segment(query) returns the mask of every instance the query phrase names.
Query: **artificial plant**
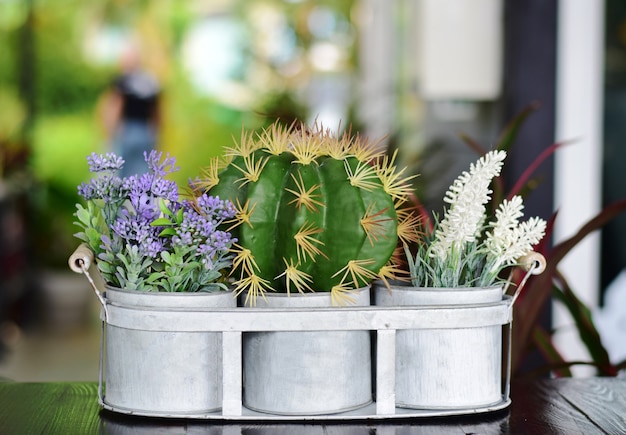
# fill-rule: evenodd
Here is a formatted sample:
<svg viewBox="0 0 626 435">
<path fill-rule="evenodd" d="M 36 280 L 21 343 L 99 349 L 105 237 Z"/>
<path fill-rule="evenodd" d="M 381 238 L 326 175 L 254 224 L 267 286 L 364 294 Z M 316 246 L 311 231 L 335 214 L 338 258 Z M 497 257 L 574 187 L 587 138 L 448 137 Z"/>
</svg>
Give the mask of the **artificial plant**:
<svg viewBox="0 0 626 435">
<path fill-rule="evenodd" d="M 121 178 L 117 175 L 124 163 L 123 159 L 113 153 L 101 155 L 94 153 L 87 157 L 90 170 L 94 175 L 90 182 L 79 185 L 78 191 L 85 201 L 85 205 L 77 204 L 76 223 L 82 230 L 74 235 L 95 253 L 98 268 L 105 282 L 111 286 L 131 290 L 157 292 L 207 292 L 229 289 L 224 282 L 223 271 L 229 269 L 232 260 L 229 250 L 234 240 L 229 232 L 219 229 L 221 223 L 233 217 L 236 210 L 230 202 L 204 195 L 192 199 L 179 197 L 177 183 L 164 177 L 179 169 L 175 165 L 175 158 L 153 150 L 144 154 L 149 172 Z"/>
<path fill-rule="evenodd" d="M 462 287 L 483 288 L 499 283 L 502 270 L 518 265 L 519 259 L 529 254 L 545 234 L 546 222 L 538 217 L 532 217 L 525 221 L 520 221 L 523 216 L 523 199 L 519 194 L 503 200 L 495 210 L 493 219 L 489 219 L 487 205 L 496 206 L 492 200 L 490 187 L 494 178 L 500 174 L 506 155 L 505 150 L 493 150 L 485 154 L 454 180 L 444 198 L 448 206 L 441 221 L 437 217 L 423 226 L 423 238 L 417 246 L 415 256 L 407 245 L 404 246 L 413 287 L 457 288 Z"/>
<path fill-rule="evenodd" d="M 399 209 L 410 193 L 410 185 L 394 165 L 394 157 L 390 158 L 374 143 L 348 133 L 336 134 L 317 125 L 310 129 L 302 123 L 284 127 L 276 123 L 257 134 L 244 132 L 240 142 L 225 151 L 226 158 L 213 160 L 197 184 L 198 191 L 232 201 L 238 210 L 231 229 L 239 241 L 233 249 L 233 276 L 236 293 L 247 292 L 246 302 L 254 304 L 256 297 L 268 291 L 286 292 L 329 291 L 334 303 L 342 304 L 349 300 L 349 291 L 366 285 L 375 278 L 393 278 L 398 270 L 390 260 L 400 238 L 412 240 L 416 234 L 410 227 L 417 222 L 410 213 Z"/>
<path fill-rule="evenodd" d="M 513 377 L 541 375 L 550 372 L 557 376 L 571 376 L 570 367 L 574 365 L 588 365 L 596 367 L 598 375 L 614 376 L 626 367 L 626 361 L 612 363 L 595 326 L 589 309 L 578 297 L 558 268 L 560 261 L 585 238 L 605 225 L 626 210 L 626 199 L 608 205 L 595 216 L 581 226 L 575 234 L 552 247 L 548 242 L 558 213 L 554 213 L 548 221 L 546 236 L 535 250 L 546 257 L 546 268 L 541 275 L 531 277 L 526 284 L 522 293 L 514 305 L 514 321 L 511 362 Z M 552 332 L 541 324 L 542 312 L 553 299 L 562 303 L 570 313 L 583 343 L 589 351 L 590 361 L 566 361 L 555 346 L 552 339 Z M 538 183 L 532 178 L 536 168 L 567 142 L 558 142 L 546 147 L 520 176 L 507 192 L 502 177 L 497 177 L 493 186 L 494 196 L 500 200 L 518 195 L 526 196 Z M 540 108 L 537 103 L 532 103 L 521 111 L 505 128 L 496 143 L 495 149 L 508 151 L 514 144 L 519 131 L 527 118 Z M 539 351 L 545 361 L 528 373 L 524 366 L 535 349 Z M 462 136 L 465 142 L 480 155 L 488 152 L 480 144 L 466 136 Z M 523 274 L 518 269 L 512 278 L 514 284 L 519 284 Z"/>
</svg>

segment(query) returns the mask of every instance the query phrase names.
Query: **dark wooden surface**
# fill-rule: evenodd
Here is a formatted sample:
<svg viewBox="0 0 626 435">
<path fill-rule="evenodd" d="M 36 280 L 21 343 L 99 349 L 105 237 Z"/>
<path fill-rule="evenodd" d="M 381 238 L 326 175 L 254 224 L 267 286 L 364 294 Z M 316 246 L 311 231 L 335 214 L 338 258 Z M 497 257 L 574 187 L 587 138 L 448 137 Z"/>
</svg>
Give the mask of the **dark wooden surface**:
<svg viewBox="0 0 626 435">
<path fill-rule="evenodd" d="M 562 379 L 520 382 L 514 382 L 512 386 L 512 404 L 508 409 L 486 414 L 455 417 L 383 421 L 379 420 L 321 424 L 267 423 L 250 422 L 240 423 L 212 421 L 155 419 L 123 415 L 101 410 L 97 402 L 97 385 L 93 383 L 0 383 L 0 434 L 223 434 L 227 435 L 298 434 L 308 435 L 329 434 L 371 435 L 430 434 L 528 434 L 532 435 L 549 434 L 626 434 L 626 379 L 610 378 L 591 378 L 587 379 Z"/>
</svg>

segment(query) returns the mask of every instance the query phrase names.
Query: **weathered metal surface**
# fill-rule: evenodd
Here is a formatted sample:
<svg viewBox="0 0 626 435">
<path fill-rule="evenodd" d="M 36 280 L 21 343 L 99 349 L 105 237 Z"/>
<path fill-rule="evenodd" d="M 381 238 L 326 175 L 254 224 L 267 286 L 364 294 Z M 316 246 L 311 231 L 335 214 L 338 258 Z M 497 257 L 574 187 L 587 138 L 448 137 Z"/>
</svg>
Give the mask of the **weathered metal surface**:
<svg viewBox="0 0 626 435">
<path fill-rule="evenodd" d="M 400 330 L 396 334 L 396 406 L 420 409 L 472 408 L 492 405 L 502 401 L 502 327 L 499 321 L 477 326 L 469 326 L 476 323 L 472 321 L 450 328 Z M 468 289 L 463 290 L 433 289 L 420 289 L 412 287 L 394 287 L 390 293 L 385 287 L 375 287 L 376 304 L 380 306 L 418 306 L 422 305 L 455 306 L 462 304 L 496 304 L 502 300 L 502 288 Z M 473 308 L 473 316 L 481 316 L 480 310 Z"/>
<path fill-rule="evenodd" d="M 295 331 L 328 330 L 379 330 L 430 329 L 476 327 L 509 323 L 513 317 L 509 302 L 503 300 L 499 303 L 477 306 L 472 305 L 460 306 L 391 307 L 346 307 L 339 310 L 332 308 L 266 308 L 205 309 L 198 307 L 185 311 L 185 315 L 181 316 L 180 310 L 175 311 L 158 308 L 135 308 L 113 305 L 107 305 L 109 317 L 108 323 L 122 328 L 158 331 L 199 332 L 246 331 Z"/>
<path fill-rule="evenodd" d="M 369 330 L 338 330 L 334 331 L 290 331 L 248 332 L 243 334 L 243 402 L 246 407 L 261 412 L 284 415 L 302 415 L 331 414 L 360 408 L 372 402 L 371 345 Z M 318 293 L 311 295 L 295 295 L 288 297 L 283 294 L 272 294 L 257 302 L 258 306 L 286 308 L 302 308 L 331 307 L 331 299 L 329 293 Z M 355 306 L 368 306 L 370 302 L 370 287 L 355 293 Z M 336 312 L 344 309 L 336 306 Z"/>
<path fill-rule="evenodd" d="M 107 405 L 135 413 L 143 412 L 184 414 L 214 411 L 222 407 L 222 333 L 200 332 L 154 331 L 138 329 L 128 329 L 109 323 L 106 327 L 106 345 L 104 370 L 106 381 L 106 391 L 103 400 Z M 216 293 L 177 295 L 132 292 L 107 289 L 106 300 L 125 308 L 135 315 L 136 305 L 176 310 L 179 316 L 184 316 L 184 309 L 236 306 L 231 293 Z M 140 322 L 142 316 L 135 316 L 135 321 Z"/>
</svg>

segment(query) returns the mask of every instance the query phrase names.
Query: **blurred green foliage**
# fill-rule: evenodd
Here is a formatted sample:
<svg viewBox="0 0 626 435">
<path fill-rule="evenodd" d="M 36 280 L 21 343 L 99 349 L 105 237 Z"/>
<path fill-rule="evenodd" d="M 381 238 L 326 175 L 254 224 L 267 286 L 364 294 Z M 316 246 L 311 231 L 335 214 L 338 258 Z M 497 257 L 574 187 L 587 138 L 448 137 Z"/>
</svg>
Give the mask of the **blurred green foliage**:
<svg viewBox="0 0 626 435">
<path fill-rule="evenodd" d="M 68 113 L 87 112 L 92 111 L 99 96 L 111 79 L 112 73 L 112 68 L 96 67 L 87 63 L 76 54 L 79 49 L 61 38 L 53 38 L 41 35 L 37 39 L 37 43 L 36 95 L 36 102 L 37 110 L 45 116 Z M 54 34 L 54 28 L 49 30 Z"/>
<path fill-rule="evenodd" d="M 93 118 L 89 112 L 77 113 L 42 117 L 36 124 L 33 137 L 32 155 L 30 165 L 38 179 L 55 185 L 62 189 L 76 194 L 77 185 L 88 177 L 89 173 L 85 157 L 93 151 L 100 152 L 97 142 L 97 135 Z"/>
<path fill-rule="evenodd" d="M 77 185 L 89 178 L 86 156 L 92 152 L 108 151 L 97 115 L 101 95 L 117 71 L 116 61 L 96 62 L 87 48 L 94 33 L 106 29 L 122 34 L 139 36 L 149 56 L 149 64 L 163 84 L 163 119 L 158 148 L 175 156 L 181 170 L 172 176 L 182 186 L 186 186 L 188 179 L 196 177 L 211 157 L 221 155 L 224 148 L 240 138 L 242 129 L 251 130 L 266 126 L 278 117 L 285 121 L 306 118 L 308 108 L 299 101 L 293 90 L 294 81 L 284 80 L 270 61 L 264 66 L 254 52 L 242 53 L 255 61 L 252 71 L 241 71 L 242 85 L 249 73 L 273 77 L 269 86 L 252 85 L 247 92 L 258 100 L 247 107 L 199 94 L 192 86 L 181 61 L 182 46 L 187 30 L 207 14 L 229 12 L 228 2 L 219 5 L 190 2 L 162 2 L 114 0 L 0 0 L 0 168 L 10 160 L 30 175 L 26 189 L 30 207 L 28 221 L 34 253 L 43 265 L 65 267 L 67 257 L 75 247 L 73 215 L 78 198 Z M 294 29 L 297 47 L 308 47 L 311 38 L 306 29 L 306 17 L 317 5 L 312 2 L 296 3 L 275 1 L 270 3 L 283 12 Z M 248 28 L 251 20 L 259 19 L 248 13 L 252 2 L 233 0 L 230 4 L 230 13 Z M 353 0 L 329 1 L 321 2 L 347 19 Z M 21 155 L 21 159 L 6 159 L 9 154 Z M 0 184 L 8 172 L 0 170 Z"/>
</svg>

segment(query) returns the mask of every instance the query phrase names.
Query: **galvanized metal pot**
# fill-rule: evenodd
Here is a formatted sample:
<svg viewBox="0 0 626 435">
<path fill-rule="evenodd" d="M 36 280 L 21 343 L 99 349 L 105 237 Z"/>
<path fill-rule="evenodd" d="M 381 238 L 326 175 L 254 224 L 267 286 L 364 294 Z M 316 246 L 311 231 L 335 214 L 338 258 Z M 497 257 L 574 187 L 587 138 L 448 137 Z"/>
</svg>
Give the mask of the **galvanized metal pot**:
<svg viewBox="0 0 626 435">
<path fill-rule="evenodd" d="M 396 406 L 417 409 L 470 409 L 488 406 L 502 401 L 502 325 L 495 321 L 493 325 L 469 328 L 402 330 L 396 332 Z M 393 286 L 389 289 L 380 283 L 374 285 L 375 304 L 379 306 L 471 306 L 475 304 L 488 304 L 499 303 L 503 297 L 503 287 L 479 288 L 421 288 L 402 286 Z"/>
<path fill-rule="evenodd" d="M 104 403 L 114 409 L 153 415 L 183 415 L 187 413 L 203 413 L 221 409 L 222 393 L 222 353 L 221 334 L 209 332 L 186 332 L 128 329 L 106 324 L 106 348 L 104 365 L 105 387 Z M 231 292 L 199 293 L 149 293 L 116 289 L 107 287 L 105 297 L 107 303 L 126 308 L 126 315 L 135 317 L 134 323 L 139 324 L 148 320 L 142 309 L 149 308 L 177 311 L 181 317 L 191 310 L 236 307 L 236 300 Z"/>
<path fill-rule="evenodd" d="M 371 360 L 370 331 L 339 331 L 283 332 L 246 332 L 243 337 L 243 402 L 247 408 L 265 413 L 287 415 L 317 415 L 338 413 L 359 408 L 372 402 Z M 330 293 L 320 292 L 304 294 L 266 294 L 266 300 L 259 298 L 257 308 L 318 308 L 331 307 Z M 370 306 L 370 287 L 354 292 L 356 302 L 353 306 Z"/>
</svg>

